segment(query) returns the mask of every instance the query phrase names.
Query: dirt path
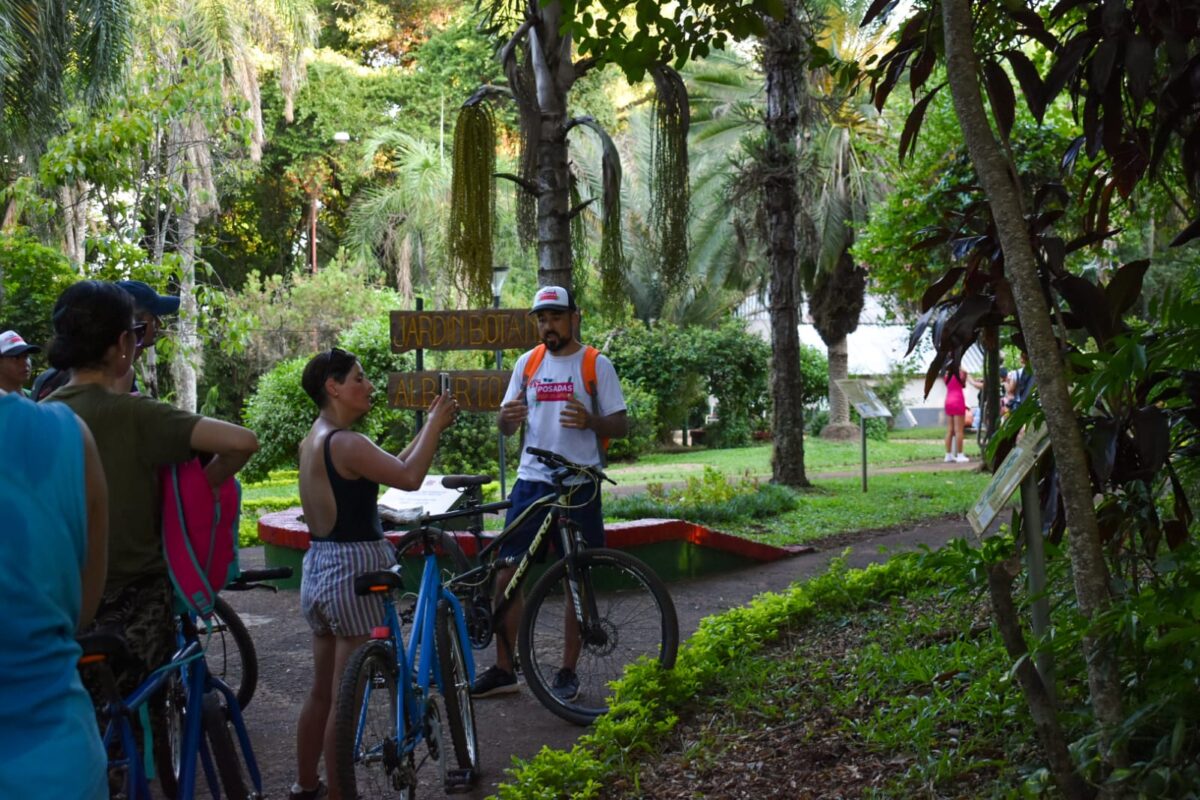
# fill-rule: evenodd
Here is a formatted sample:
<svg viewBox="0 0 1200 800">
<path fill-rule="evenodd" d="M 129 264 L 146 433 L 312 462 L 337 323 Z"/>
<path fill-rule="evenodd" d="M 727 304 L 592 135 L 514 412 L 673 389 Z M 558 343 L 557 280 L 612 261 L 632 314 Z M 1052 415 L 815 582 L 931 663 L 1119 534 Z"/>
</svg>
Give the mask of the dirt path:
<svg viewBox="0 0 1200 800">
<path fill-rule="evenodd" d="M 295 728 L 299 707 L 307 691 L 311 667 L 310 636 L 300 614 L 298 591 L 277 592 L 225 593 L 251 630 L 259 656 L 260 674 L 257 693 L 246 715 L 263 776 L 267 798 L 286 798 L 295 774 Z M 670 589 L 679 614 L 682 640 L 695 631 L 701 618 L 745 603 L 761 592 L 782 590 L 795 581 L 818 575 L 849 545 L 855 548 L 848 561 L 855 568 L 886 559 L 888 554 L 927 545 L 936 548 L 952 538 L 971 534 L 964 521 L 945 518 L 899 528 L 837 537 L 815 553 L 706 578 L 672 583 Z M 545 746 L 568 748 L 584 730 L 565 722 L 545 710 L 526 689 L 519 694 L 478 701 L 476 711 L 484 773 L 479 789 L 465 797 L 482 798 L 494 792 L 513 756 L 528 758 Z M 422 770 L 419 797 L 442 797 L 441 786 L 431 784 L 432 768 Z M 262 562 L 261 548 L 243 550 L 243 565 L 250 568 Z M 491 653 L 476 653 L 482 669 L 491 663 Z"/>
</svg>

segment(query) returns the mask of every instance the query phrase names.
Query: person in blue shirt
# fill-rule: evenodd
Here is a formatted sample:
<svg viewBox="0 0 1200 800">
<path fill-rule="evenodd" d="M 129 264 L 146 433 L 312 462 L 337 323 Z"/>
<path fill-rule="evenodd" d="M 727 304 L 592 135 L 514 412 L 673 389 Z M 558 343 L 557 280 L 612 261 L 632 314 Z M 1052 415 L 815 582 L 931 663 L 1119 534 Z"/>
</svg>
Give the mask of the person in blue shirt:
<svg viewBox="0 0 1200 800">
<path fill-rule="evenodd" d="M 107 566 L 107 487 L 96 447 L 88 428 L 63 404 L 39 406 L 19 394 L 0 391 L 0 552 L 0 603 L 6 618 L 0 629 L 0 798 L 43 797 L 95 800 L 108 797 L 107 762 L 90 697 L 83 687 L 76 667 L 81 651 L 75 639 L 77 630 L 92 619 L 99 603 Z"/>
</svg>

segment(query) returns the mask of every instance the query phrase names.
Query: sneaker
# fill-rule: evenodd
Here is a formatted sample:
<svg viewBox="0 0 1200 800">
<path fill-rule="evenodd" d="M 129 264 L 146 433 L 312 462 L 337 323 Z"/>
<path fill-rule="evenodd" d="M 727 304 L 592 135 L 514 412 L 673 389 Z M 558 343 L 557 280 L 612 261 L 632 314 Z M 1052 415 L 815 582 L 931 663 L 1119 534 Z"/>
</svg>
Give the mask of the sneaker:
<svg viewBox="0 0 1200 800">
<path fill-rule="evenodd" d="M 964 454 L 960 453 L 955 457 L 954 461 L 958 463 L 965 463 L 971 460 Z"/>
<path fill-rule="evenodd" d="M 944 462 L 951 463 L 955 461 L 954 455 L 950 453 L 946 453 L 944 458 Z"/>
<path fill-rule="evenodd" d="M 519 688 L 516 676 L 498 666 L 494 665 L 477 677 L 471 688 L 472 697 L 486 697 L 499 694 L 519 692 Z"/>
<path fill-rule="evenodd" d="M 557 672 L 551 686 L 552 693 L 561 701 L 568 702 L 575 700 L 579 696 L 580 688 L 579 679 L 573 670 L 564 667 Z"/>
<path fill-rule="evenodd" d="M 328 788 L 324 783 L 319 781 L 318 785 L 315 789 L 307 790 L 300 789 L 298 784 L 293 784 L 289 796 L 289 800 L 322 800 L 328 796 Z"/>
</svg>

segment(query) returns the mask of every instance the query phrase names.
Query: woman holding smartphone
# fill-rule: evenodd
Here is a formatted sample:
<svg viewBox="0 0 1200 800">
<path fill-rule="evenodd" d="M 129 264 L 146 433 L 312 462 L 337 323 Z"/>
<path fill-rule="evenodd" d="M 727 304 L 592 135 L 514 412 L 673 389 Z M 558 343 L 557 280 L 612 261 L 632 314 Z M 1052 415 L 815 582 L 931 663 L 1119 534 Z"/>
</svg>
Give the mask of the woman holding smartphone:
<svg viewBox="0 0 1200 800">
<path fill-rule="evenodd" d="M 333 717 L 329 712 L 334 706 L 344 664 L 384 617 L 380 597 L 356 597 L 353 588 L 354 578 L 365 572 L 386 569 L 395 563 L 394 550 L 384 537 L 376 506 L 380 484 L 411 491 L 420 487 L 431 465 L 441 432 L 455 420 L 458 404 L 447 392 L 437 396 L 429 408 L 427 421 L 415 439 L 397 456 L 390 455 L 365 436 L 349 429 L 371 409 L 373 388 L 356 356 L 337 347 L 313 357 L 304 370 L 301 384 L 320 412 L 299 448 L 300 498 L 312 542 L 303 562 L 301 601 L 303 613 L 313 633 L 314 679 L 300 715 L 297 737 L 298 781 L 292 788 L 291 800 L 313 800 L 327 796 L 336 798 Z M 324 752 L 328 789 L 319 781 L 318 762 Z"/>
</svg>

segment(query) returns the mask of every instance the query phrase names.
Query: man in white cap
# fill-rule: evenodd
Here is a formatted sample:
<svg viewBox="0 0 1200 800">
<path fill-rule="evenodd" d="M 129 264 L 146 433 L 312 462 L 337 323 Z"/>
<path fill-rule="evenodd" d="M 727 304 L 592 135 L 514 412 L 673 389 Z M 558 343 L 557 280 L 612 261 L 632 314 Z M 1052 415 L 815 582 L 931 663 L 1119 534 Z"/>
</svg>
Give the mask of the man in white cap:
<svg viewBox="0 0 1200 800">
<path fill-rule="evenodd" d="M 626 406 L 615 369 L 609 359 L 574 338 L 581 318 L 571 293 L 563 287 L 545 286 L 536 291 L 530 314 L 535 315 L 542 344 L 518 358 L 498 417 L 500 431 L 507 437 L 526 425 L 524 445 L 551 451 L 576 464 L 595 467 L 604 464 L 604 446 L 609 439 L 627 436 L 628 424 Z M 496 664 L 478 676 L 471 690 L 476 698 L 517 691 L 512 650 L 523 605 L 518 593 L 498 631 Z M 506 525 L 518 517 L 534 501 L 555 491 L 551 468 L 523 450 L 515 483 L 509 498 L 513 504 L 507 515 Z M 579 695 L 579 680 L 574 671 L 580 654 L 579 635 L 565 636 L 563 662 L 551 686 L 556 695 L 569 703 Z M 589 500 L 569 508 L 570 518 L 577 523 L 588 546 L 603 547 L 604 531 L 599 490 Z M 509 558 L 513 564 L 527 551 L 548 510 L 532 516 L 501 548 L 500 559 Z M 516 568 L 509 567 L 498 570 L 494 597 L 501 597 Z"/>
<path fill-rule="evenodd" d="M 24 388 L 32 373 L 32 362 L 29 354 L 41 352 L 40 346 L 28 344 L 15 330 L 7 330 L 0 334 L 0 389 L 6 392 L 28 394 Z"/>
</svg>

